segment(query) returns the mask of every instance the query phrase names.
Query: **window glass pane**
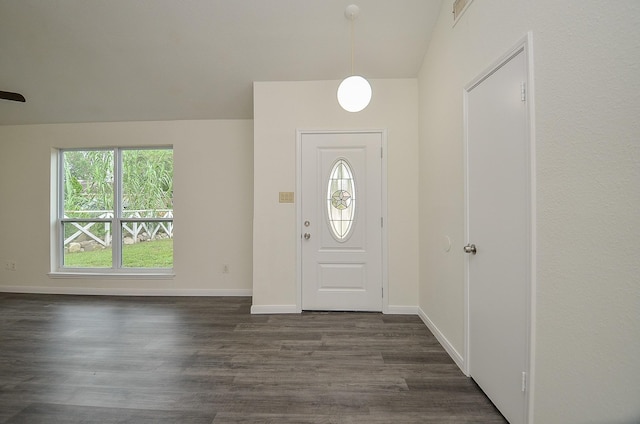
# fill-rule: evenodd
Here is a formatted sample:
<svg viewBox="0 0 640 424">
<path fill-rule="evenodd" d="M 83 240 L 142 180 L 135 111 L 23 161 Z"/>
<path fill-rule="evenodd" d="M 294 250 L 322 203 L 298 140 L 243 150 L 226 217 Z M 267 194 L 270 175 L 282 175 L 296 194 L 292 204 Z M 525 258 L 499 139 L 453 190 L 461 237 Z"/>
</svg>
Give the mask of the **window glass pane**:
<svg viewBox="0 0 640 424">
<path fill-rule="evenodd" d="M 152 217 L 159 218 L 166 217 L 173 207 L 173 151 L 169 149 L 127 149 L 122 151 L 122 182 L 123 186 L 122 197 L 122 216 L 126 218 L 147 218 Z"/>
<path fill-rule="evenodd" d="M 122 249 L 122 262 L 123 267 L 137 268 L 173 268 L 173 222 L 152 222 L 136 221 L 122 223 L 123 244 Z"/>
<path fill-rule="evenodd" d="M 113 216 L 114 193 L 113 184 L 114 152 L 107 150 L 84 150 L 80 151 L 63 151 L 63 187 L 64 197 L 63 204 L 65 217 L 76 218 L 109 218 Z"/>
<path fill-rule="evenodd" d="M 349 164 L 345 159 L 339 159 L 334 165 L 329 177 L 326 201 L 327 201 L 327 215 L 330 228 L 335 239 L 340 242 L 347 241 L 353 226 L 355 215 L 356 200 L 353 173 Z"/>
<path fill-rule="evenodd" d="M 112 264 L 111 237 L 111 232 L 110 223 L 98 222 L 63 222 L 64 246 L 63 266 L 68 267 L 91 268 L 110 268 Z"/>
</svg>

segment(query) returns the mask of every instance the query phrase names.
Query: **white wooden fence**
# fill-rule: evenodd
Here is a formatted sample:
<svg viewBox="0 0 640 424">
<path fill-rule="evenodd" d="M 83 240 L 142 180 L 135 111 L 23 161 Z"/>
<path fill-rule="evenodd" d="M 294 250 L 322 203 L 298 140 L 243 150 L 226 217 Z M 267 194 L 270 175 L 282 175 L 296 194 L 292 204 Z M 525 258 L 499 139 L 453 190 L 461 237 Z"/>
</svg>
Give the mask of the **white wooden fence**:
<svg viewBox="0 0 640 424">
<path fill-rule="evenodd" d="M 161 210 L 130 210 L 126 211 L 126 219 L 141 219 L 138 221 L 123 221 L 123 239 L 130 235 L 134 243 L 138 242 L 141 235 L 146 232 L 146 238 L 150 240 L 156 239 L 159 235 L 163 233 L 169 238 L 173 238 L 173 221 L 144 221 L 148 218 L 149 212 L 153 212 L 153 219 L 173 219 L 173 210 L 169 209 L 163 209 Z M 88 222 L 72 222 L 66 221 L 66 223 L 74 227 L 78 230 L 64 239 L 64 246 L 67 246 L 75 240 L 84 235 L 101 245 L 107 247 L 111 245 L 111 222 L 106 221 Z M 88 213 L 100 220 L 113 218 L 113 211 L 80 211 L 83 213 Z M 102 235 L 93 233 L 91 228 L 100 223 L 104 223 L 104 234 Z"/>
</svg>

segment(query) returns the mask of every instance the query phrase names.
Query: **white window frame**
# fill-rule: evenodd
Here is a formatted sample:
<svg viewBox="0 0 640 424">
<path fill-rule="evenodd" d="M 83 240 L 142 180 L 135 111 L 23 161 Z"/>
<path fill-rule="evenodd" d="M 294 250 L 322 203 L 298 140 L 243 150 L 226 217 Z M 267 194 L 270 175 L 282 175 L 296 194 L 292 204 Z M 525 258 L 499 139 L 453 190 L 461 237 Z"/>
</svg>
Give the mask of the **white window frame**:
<svg viewBox="0 0 640 424">
<path fill-rule="evenodd" d="M 126 146 L 128 147 L 70 148 L 62 148 L 57 150 L 56 167 L 56 198 L 55 245 L 52 252 L 52 261 L 53 269 L 49 276 L 56 277 L 92 276 L 149 277 L 158 278 L 174 276 L 174 268 L 145 268 L 123 267 L 122 260 L 123 233 L 122 228 L 123 224 L 139 222 L 160 222 L 173 224 L 174 218 L 131 218 L 123 217 L 122 198 L 122 187 L 123 183 L 122 166 L 123 152 L 129 150 L 173 150 L 173 146 Z M 113 218 L 64 218 L 64 153 L 70 151 L 112 151 L 114 155 L 113 184 L 114 196 L 113 209 Z M 92 222 L 109 223 L 111 227 L 112 266 L 96 268 L 86 267 L 74 267 L 64 266 L 64 223 L 88 223 Z"/>
</svg>

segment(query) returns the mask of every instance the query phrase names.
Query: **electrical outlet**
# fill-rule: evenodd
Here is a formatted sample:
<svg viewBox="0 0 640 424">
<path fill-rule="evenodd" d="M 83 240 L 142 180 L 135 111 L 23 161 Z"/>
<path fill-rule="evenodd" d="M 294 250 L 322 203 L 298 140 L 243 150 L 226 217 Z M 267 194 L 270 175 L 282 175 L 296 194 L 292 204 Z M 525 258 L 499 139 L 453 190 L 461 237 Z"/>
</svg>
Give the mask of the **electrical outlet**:
<svg viewBox="0 0 640 424">
<path fill-rule="evenodd" d="M 225 274 L 229 273 L 229 266 L 228 264 L 224 264 L 223 267 L 222 273 L 226 273 Z"/>
<path fill-rule="evenodd" d="M 11 271 L 16 271 L 17 267 L 16 266 L 16 262 L 12 260 L 10 260 L 5 262 L 5 269 Z"/>
</svg>

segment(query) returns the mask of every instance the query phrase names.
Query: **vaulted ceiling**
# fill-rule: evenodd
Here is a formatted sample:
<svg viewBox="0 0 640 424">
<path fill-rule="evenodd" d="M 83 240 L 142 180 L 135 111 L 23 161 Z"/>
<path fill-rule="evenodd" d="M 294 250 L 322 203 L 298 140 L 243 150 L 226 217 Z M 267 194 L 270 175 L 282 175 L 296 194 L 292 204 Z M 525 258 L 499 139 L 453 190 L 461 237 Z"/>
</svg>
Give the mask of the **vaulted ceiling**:
<svg viewBox="0 0 640 424">
<path fill-rule="evenodd" d="M 24 104 L 0 99 L 0 124 L 16 124 L 155 120 L 253 118 L 252 81 L 340 80 L 350 73 L 350 23 L 343 14 L 347 5 L 354 3 L 360 7 L 360 15 L 355 21 L 355 72 L 370 78 L 412 78 L 417 77 L 442 0 L 46 0 L 0 0 L 0 90 L 19 92 L 27 98 Z"/>
</svg>

